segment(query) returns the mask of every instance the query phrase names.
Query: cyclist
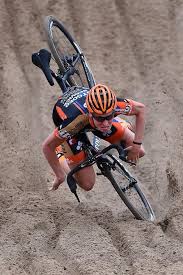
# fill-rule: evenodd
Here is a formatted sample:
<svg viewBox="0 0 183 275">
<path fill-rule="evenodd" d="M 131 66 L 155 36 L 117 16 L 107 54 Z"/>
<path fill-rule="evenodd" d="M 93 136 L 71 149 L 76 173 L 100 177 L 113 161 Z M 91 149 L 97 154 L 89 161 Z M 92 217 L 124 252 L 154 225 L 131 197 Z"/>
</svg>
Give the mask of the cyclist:
<svg viewBox="0 0 183 275">
<path fill-rule="evenodd" d="M 85 159 L 85 154 L 82 148 L 81 135 L 85 135 L 80 130 L 87 129 L 93 132 L 93 134 L 111 143 L 118 143 L 122 142 L 128 152 L 128 161 L 137 162 L 140 157 L 144 156 L 145 152 L 142 143 L 144 133 L 145 115 L 145 108 L 144 104 L 128 99 L 117 98 L 115 94 L 108 86 L 102 84 L 98 84 L 89 90 L 89 89 L 81 87 L 73 87 L 59 98 L 54 107 L 52 117 L 56 128 L 46 139 L 43 143 L 43 151 L 47 160 L 54 172 L 56 177 L 50 190 L 56 190 L 60 184 L 64 182 L 66 174 L 80 162 Z M 95 182 L 95 174 L 93 166 L 89 166 L 75 173 L 75 178 L 80 187 L 87 191 L 91 190 Z M 120 114 L 128 116 L 134 115 L 136 118 L 135 128 L 133 129 L 130 123 L 127 122 L 119 117 Z M 59 161 L 57 154 L 60 144 L 66 161 Z"/>
</svg>

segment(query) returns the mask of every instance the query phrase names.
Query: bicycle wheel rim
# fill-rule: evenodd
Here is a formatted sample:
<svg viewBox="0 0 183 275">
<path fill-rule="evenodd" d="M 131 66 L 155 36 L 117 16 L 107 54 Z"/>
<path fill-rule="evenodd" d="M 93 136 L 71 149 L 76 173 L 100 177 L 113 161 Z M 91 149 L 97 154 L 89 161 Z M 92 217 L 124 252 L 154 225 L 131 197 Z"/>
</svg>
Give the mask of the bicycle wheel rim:
<svg viewBox="0 0 183 275">
<path fill-rule="evenodd" d="M 113 163 L 112 166 L 114 166 L 119 169 L 115 170 L 111 169 L 108 173 L 108 178 L 112 184 L 116 191 L 123 201 L 128 208 L 135 217 L 136 218 L 141 220 L 145 220 L 153 222 L 155 221 L 155 215 L 153 210 L 147 198 L 141 189 L 138 183 L 137 182 L 133 184 L 133 187 L 131 187 L 125 191 L 125 188 L 129 185 L 129 181 L 127 179 L 124 175 L 123 168 L 122 170 L 123 165 L 118 159 L 117 157 L 112 155 L 108 155 L 109 158 L 111 163 Z"/>
<path fill-rule="evenodd" d="M 58 65 L 59 69 L 62 74 L 67 70 L 69 66 L 74 66 L 76 70 L 76 73 L 70 77 L 69 81 L 72 86 L 78 86 L 87 87 L 91 88 L 95 83 L 94 77 L 83 53 L 82 52 L 80 47 L 62 23 L 52 16 L 46 16 L 44 24 L 46 35 L 47 41 L 53 57 Z"/>
</svg>

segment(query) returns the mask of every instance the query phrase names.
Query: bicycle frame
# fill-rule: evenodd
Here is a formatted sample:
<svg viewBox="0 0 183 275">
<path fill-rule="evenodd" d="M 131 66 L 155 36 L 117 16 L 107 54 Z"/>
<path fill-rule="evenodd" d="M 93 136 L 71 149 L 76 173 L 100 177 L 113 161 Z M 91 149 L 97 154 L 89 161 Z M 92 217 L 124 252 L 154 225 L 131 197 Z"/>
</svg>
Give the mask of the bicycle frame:
<svg viewBox="0 0 183 275">
<path fill-rule="evenodd" d="M 54 78 L 61 89 L 63 93 L 66 93 L 71 86 L 69 83 L 69 77 L 70 77 L 75 74 L 79 74 L 76 68 L 75 67 L 77 63 L 77 62 L 81 62 L 88 84 L 89 89 L 95 85 L 95 81 L 88 64 L 87 63 L 85 57 L 83 53 L 77 49 L 79 51 L 75 56 L 74 60 L 70 65 L 68 69 L 62 75 L 59 71 L 55 72 L 49 67 L 49 63 L 50 61 L 51 55 L 49 51 L 45 49 L 41 49 L 38 53 L 33 53 L 32 56 L 32 60 L 33 64 L 40 68 L 43 72 L 46 77 L 47 80 L 52 87 L 54 83 L 52 78 Z"/>
<path fill-rule="evenodd" d="M 118 159 L 115 155 L 109 153 L 110 149 L 115 149 L 118 151 L 119 157 L 122 161 L 133 164 L 127 160 L 126 156 L 126 152 L 121 146 L 114 144 L 110 145 L 102 150 L 100 151 L 96 150 L 90 143 L 83 144 L 83 149 L 86 153 L 87 157 L 84 161 L 77 165 L 74 169 L 70 171 L 67 177 L 67 182 L 69 186 L 70 190 L 76 197 L 79 203 L 80 201 L 76 191 L 77 189 L 77 183 L 73 175 L 77 172 L 85 167 L 91 166 L 96 163 L 101 172 L 97 175 L 102 175 L 106 177 L 111 183 L 115 190 L 128 208 L 135 217 L 136 218 L 142 220 L 155 221 L 155 215 L 153 210 L 151 206 L 143 192 L 140 188 L 136 179 L 132 177 L 132 176 L 125 167 Z M 113 172 L 119 172 L 119 175 L 125 177 L 127 180 L 127 184 L 120 186 L 113 176 Z M 139 201 L 141 206 L 143 204 L 142 213 L 140 208 L 136 208 L 136 201 L 134 207 L 133 198 L 131 203 L 130 195 L 127 195 L 130 189 L 130 194 L 137 194 L 137 206 Z"/>
<path fill-rule="evenodd" d="M 94 78 L 89 69 L 89 66 L 86 61 L 83 53 L 81 52 L 80 51 L 77 55 L 74 62 L 72 64 L 66 71 L 62 76 L 59 72 L 59 71 L 56 73 L 51 70 L 51 74 L 53 78 L 57 81 L 57 83 L 60 87 L 64 94 L 65 93 L 66 93 L 70 86 L 68 82 L 69 77 L 73 75 L 78 73 L 77 70 L 76 68 L 75 70 L 75 66 L 79 60 L 80 60 L 84 70 L 88 84 L 89 88 L 91 88 L 95 85 L 95 81 Z M 77 50 L 79 51 L 79 49 Z"/>
<path fill-rule="evenodd" d="M 72 169 L 67 176 L 67 182 L 71 192 L 75 195 L 79 203 L 80 201 L 76 191 L 77 187 L 77 184 L 73 176 L 75 173 L 84 168 L 92 165 L 96 163 L 98 167 L 101 171 L 104 176 L 107 176 L 107 172 L 109 168 L 110 163 L 106 156 L 106 153 L 112 149 L 116 149 L 118 152 L 120 159 L 126 162 L 128 162 L 126 158 L 126 153 L 124 149 L 120 146 L 116 144 L 112 144 L 100 151 L 95 148 L 90 142 L 88 138 L 88 142 L 84 142 L 83 145 L 83 149 L 85 152 L 87 156 L 85 160 Z M 129 178 L 131 178 L 130 174 L 124 168 L 124 172 L 126 172 L 126 176 L 128 175 Z"/>
</svg>

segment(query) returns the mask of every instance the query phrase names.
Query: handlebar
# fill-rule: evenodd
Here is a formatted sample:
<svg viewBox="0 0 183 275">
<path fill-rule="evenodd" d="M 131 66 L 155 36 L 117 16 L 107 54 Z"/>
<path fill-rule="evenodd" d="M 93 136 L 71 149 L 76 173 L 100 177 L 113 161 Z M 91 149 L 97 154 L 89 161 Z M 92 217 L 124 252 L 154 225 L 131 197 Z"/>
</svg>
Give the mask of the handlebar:
<svg viewBox="0 0 183 275">
<path fill-rule="evenodd" d="M 127 157 L 127 151 L 126 151 L 120 146 L 116 144 L 112 144 L 102 150 L 101 153 L 101 154 L 105 154 L 107 152 L 112 149 L 116 149 L 118 151 L 119 157 L 120 159 L 126 162 L 128 162 Z"/>
</svg>

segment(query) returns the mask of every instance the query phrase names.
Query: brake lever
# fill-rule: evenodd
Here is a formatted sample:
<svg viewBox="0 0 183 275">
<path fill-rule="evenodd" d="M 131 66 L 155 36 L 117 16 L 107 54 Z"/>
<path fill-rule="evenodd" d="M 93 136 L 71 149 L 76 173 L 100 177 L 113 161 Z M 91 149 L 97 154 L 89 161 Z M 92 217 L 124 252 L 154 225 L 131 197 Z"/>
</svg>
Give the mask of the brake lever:
<svg viewBox="0 0 183 275">
<path fill-rule="evenodd" d="M 128 163 L 133 166 L 136 166 L 136 163 L 131 161 L 128 161 L 127 156 L 128 158 L 128 151 L 123 149 L 124 148 L 119 147 L 118 149 L 119 157 L 120 159 L 127 163 Z"/>
<path fill-rule="evenodd" d="M 125 155 L 119 155 L 119 158 L 123 161 L 133 166 L 136 166 L 136 163 L 131 161 L 128 161 L 127 156 L 128 155 L 124 156 Z"/>
</svg>

